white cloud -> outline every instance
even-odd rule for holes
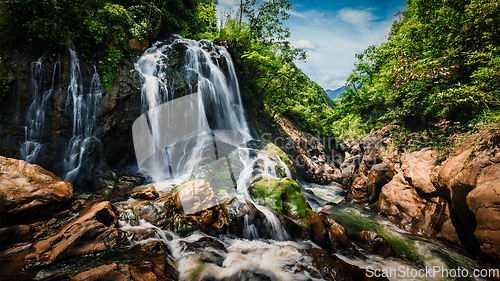
[[[312,80],[316,82],[325,89],[335,89],[343,86],[354,67],[355,58],[355,54],[362,53],[369,45],[379,45],[387,39],[394,18],[389,18],[383,21],[375,21],[369,20],[375,16],[363,15],[363,19],[357,21],[352,18],[348,18],[349,13],[344,17],[352,22],[348,22],[340,17],[339,13],[323,14],[321,16],[315,11],[310,10],[301,13],[308,15],[306,19],[300,18],[292,18],[286,26],[290,28],[291,34],[291,41],[293,45],[297,47],[299,41],[309,43],[314,47],[307,50],[308,57],[306,62],[298,62],[297,64]]]
[[[342,20],[355,26],[359,28],[367,28],[371,21],[378,19],[369,11],[374,10],[369,8],[361,10],[357,10],[350,8],[345,8],[343,9],[338,11],[338,14]]]
[[[387,39],[394,17],[391,17],[399,10],[403,10],[406,5],[403,0],[388,1],[395,5],[380,6],[376,9],[366,6],[361,8],[355,7],[354,0],[352,5],[339,10],[309,3],[304,5],[293,4],[293,10],[288,11],[291,16],[289,20],[284,23],[284,27],[290,28],[291,33],[290,42],[296,47],[307,49],[308,58],[306,62],[297,62],[297,66],[307,75],[325,89],[335,89],[343,86],[354,67],[355,54],[362,53],[369,45],[379,45]],[[237,0],[220,0],[217,8],[218,14],[235,12]],[[380,7],[390,7],[389,11]]]
[[[296,47],[297,48],[310,49],[314,49],[315,47],[312,43],[307,40],[306,40],[301,39],[297,41],[291,41],[292,45]]]
[[[306,15],[302,13],[297,12],[292,10],[288,11],[288,13],[292,16],[294,16],[302,18],[306,18]]]

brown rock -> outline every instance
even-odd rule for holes
[[[404,176],[407,181],[420,193],[430,197],[438,196],[436,190],[430,179],[430,173],[433,166],[440,152],[426,148],[422,150],[407,154],[401,159],[402,162],[401,167]]]
[[[20,224],[36,220],[43,217],[49,217],[64,208],[73,198],[73,188],[70,183],[63,181],[52,173],[43,169],[37,165],[30,164],[22,160],[12,159],[0,156],[0,186],[3,186],[0,190],[0,225],[5,226],[16,224]]]
[[[159,197],[159,195],[154,186],[151,186],[149,187],[143,191],[132,194],[132,197],[138,199],[151,200],[155,199]]]
[[[446,213],[446,203],[441,199],[436,202],[428,201],[420,197],[416,190],[406,181],[401,170],[396,166],[397,173],[389,183],[383,186],[378,201],[371,205],[372,209],[377,212],[392,219],[396,224],[405,229],[416,233],[434,236],[435,232],[439,230],[441,225],[448,217]]]
[[[495,164],[484,169],[478,178],[476,188],[469,193],[466,198],[467,204],[469,208],[476,216],[477,226],[474,232],[474,236],[480,244],[481,251],[493,258],[500,260],[500,164]]]
[[[376,233],[371,231],[362,231],[357,233],[352,236],[353,241],[367,252],[380,255],[384,258],[391,257],[400,257],[397,253],[387,241],[383,237]]]
[[[182,210],[186,214],[194,214],[218,205],[218,201],[210,184],[203,180],[195,180],[184,183],[178,190],[176,201],[176,205],[178,209]]]
[[[457,215],[458,219],[454,224],[458,224],[463,230],[461,241],[474,249],[481,262],[487,267],[496,267],[500,266],[500,175],[500,129],[486,129],[479,133],[470,137],[456,147],[444,163],[435,169],[431,176],[431,180],[440,196],[448,200],[452,212]]]
[[[377,201],[381,192],[382,187],[391,181],[395,174],[394,167],[394,162],[387,160],[370,167],[363,162],[360,167],[358,173],[354,179],[348,194],[361,203],[373,203]]]
[[[110,248],[116,245],[120,238],[120,231],[112,227],[117,223],[117,219],[114,206],[108,201],[104,201],[96,204],[84,210],[76,220],[63,227],[54,235],[44,240],[34,243],[32,247],[31,254],[27,255],[25,259],[35,259],[40,262],[51,263],[81,255],[102,251]]]
[[[307,253],[312,259],[312,265],[319,270],[320,275],[319,278],[323,278],[327,280],[389,280],[386,278],[368,277],[367,271],[356,266],[351,265],[340,259],[337,256],[329,254],[326,250],[317,248],[313,248],[308,250],[307,249]]]
[[[131,271],[129,265],[113,263],[108,265],[103,265],[85,272],[79,274],[71,278],[72,281],[87,281],[110,280],[124,281],[131,280],[136,280],[138,279],[133,279]],[[155,279],[143,279],[146,280],[157,280]]]
[[[321,184],[329,184],[332,182],[342,183],[342,173],[339,167],[344,160],[345,153],[343,146],[333,137],[328,137],[318,138],[309,134],[304,133],[299,130],[287,119],[280,116],[276,116],[276,121],[281,127],[281,136],[275,138],[275,144],[290,156],[293,161],[298,173],[305,181]]]
[[[227,47],[228,46],[228,42],[227,39],[223,38],[219,38],[221,37],[217,38],[214,40],[214,44],[221,46]]]
[[[32,239],[35,231],[34,225],[16,225],[14,226],[6,227],[0,229],[0,245],[3,247],[16,243],[28,241]]]

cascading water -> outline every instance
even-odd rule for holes
[[[44,56],[38,60],[31,63],[31,88],[33,95],[33,99],[29,107],[26,118],[25,139],[20,149],[22,159],[30,163],[36,163],[43,146],[43,131],[45,123],[45,116],[47,103],[54,90],[56,72],[59,62],[54,63],[51,87],[47,90],[44,81],[45,83],[45,77]]]
[[[251,139],[249,128],[244,116],[238,85],[231,58],[229,54],[225,48],[213,45],[209,41],[203,40],[199,42],[181,38],[176,38],[171,44],[157,43],[145,52],[136,63],[135,68],[143,76],[142,97],[142,102],[144,110],[150,110],[144,115],[145,121],[150,129],[142,132],[151,136],[148,143],[143,161],[138,160],[141,171],[156,180],[168,178],[188,179],[195,165],[200,161],[210,142],[213,142],[212,131],[221,130],[239,132],[245,141]],[[185,48],[182,71],[183,81],[174,81],[167,78],[171,70],[168,59],[170,55],[179,45]],[[183,98],[174,100],[174,93],[168,91],[169,86],[175,83],[184,83],[186,87]],[[228,75],[223,72],[218,64],[211,57],[215,54],[219,56],[227,63]],[[160,155],[145,161],[149,157],[154,155],[161,151]],[[169,130],[167,139],[165,135],[165,130]],[[204,48],[211,47],[211,53]],[[168,155],[163,155],[165,148]],[[210,114],[208,120],[206,114]]]
[[[73,121],[73,135],[68,145],[64,162],[64,170],[63,179],[70,182],[74,182],[78,175],[80,169],[87,159],[89,151],[99,141],[94,134],[95,122],[99,107],[99,102],[102,96],[102,87],[99,76],[95,69],[91,82],[89,90],[85,92],[83,86],[83,81],[80,68],[80,64],[75,51],[70,49],[71,58],[70,67],[70,83],[68,87],[68,94],[66,106],[72,105]]]
[[[263,162],[262,176],[276,178],[275,168],[276,164],[268,158],[249,159],[248,154],[249,149],[239,146],[252,139],[245,117],[234,67],[230,56],[225,48],[217,46],[206,40],[197,41],[178,38],[169,44],[159,42],[145,52],[138,60],[135,66],[143,78],[142,95],[143,108],[149,110],[140,117],[133,127],[136,154],[140,170],[157,182],[167,179],[182,182],[193,178],[193,170],[209,157],[216,163],[223,155],[223,148],[231,147],[240,156],[237,164],[227,159],[227,168],[232,169],[237,179],[234,179],[237,188],[233,194],[239,199],[251,202],[266,216],[271,228],[272,237],[276,240],[287,240],[288,236],[278,219],[271,210],[254,202],[247,190],[252,176],[253,167],[258,160]],[[175,98],[173,93],[168,91],[170,84],[175,83],[167,78],[171,73],[169,55],[175,56],[179,49],[184,50],[182,71],[183,81],[177,82],[186,85],[185,95]],[[244,234],[248,238],[259,238],[250,220],[246,217]],[[243,164],[242,170],[231,166],[233,165]],[[282,163],[289,176],[288,168]],[[226,68],[226,75],[221,68]]]

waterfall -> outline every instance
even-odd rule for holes
[[[25,136],[25,140],[20,148],[21,158],[30,163],[37,163],[38,154],[41,152],[43,145],[43,133],[45,122],[46,105],[50,97],[54,90],[55,76],[59,61],[54,64],[51,87],[46,90],[45,81],[45,76],[44,57],[42,57],[36,61],[31,63],[31,88],[33,99],[29,107],[26,118]]]
[[[135,65],[136,70],[141,74],[143,79],[142,94],[142,103],[146,113],[142,115],[134,125],[134,143],[136,147],[136,155],[141,172],[151,177],[156,181],[168,178],[188,179],[193,169],[203,158],[208,153],[214,155],[218,152],[213,151],[214,131],[228,131],[237,132],[242,138],[240,143],[251,138],[249,127],[245,119],[237,81],[230,55],[225,48],[213,45],[208,40],[196,41],[177,37],[170,45],[163,42],[157,43],[146,51],[138,60]],[[183,59],[184,63],[182,70],[183,81],[178,82],[187,85],[184,96],[175,98],[175,93],[167,91],[175,82],[168,78],[171,70],[168,60],[170,56],[179,44],[186,48]],[[228,75],[223,72],[217,62],[212,59],[214,54],[221,57],[227,63]],[[136,146],[139,142],[141,147]]]
[[[72,105],[73,121],[73,134],[67,148],[63,166],[64,170],[63,179],[70,182],[75,181],[81,168],[85,163],[92,148],[99,141],[94,134],[95,122],[99,107],[99,102],[102,96],[102,87],[99,76],[94,66],[94,73],[88,91],[84,91],[82,75],[78,58],[76,52],[70,48],[71,59],[70,66],[70,83],[68,87],[68,92],[66,106]]]
[[[273,240],[288,240],[288,235],[276,215],[269,209],[254,202],[247,190],[255,159],[248,159],[248,149],[241,147],[252,138],[245,117],[234,67],[230,55],[224,47],[217,46],[206,40],[196,41],[177,37],[171,44],[159,42],[147,50],[138,60],[134,66],[143,77],[142,94],[142,102],[145,113],[135,121],[133,127],[134,143],[138,165],[141,172],[151,177],[157,182],[172,179],[182,182],[191,179],[194,168],[203,165],[210,167],[210,161],[218,166],[223,165],[235,174],[233,180],[237,188],[233,194],[240,200],[246,200],[253,203],[266,217],[270,225]],[[171,60],[178,50],[184,50],[181,69],[183,81],[171,79],[173,70]],[[264,177],[276,177],[274,162],[267,158],[259,157],[264,163]],[[258,238],[257,232],[248,217],[245,217],[245,236],[250,239]],[[243,168],[233,167],[236,163],[228,157],[228,151],[235,151],[239,155],[242,148],[247,154],[239,157]],[[181,96],[168,90],[175,82],[186,86],[186,92]],[[235,186],[231,183],[222,183],[228,185]],[[174,58],[174,64],[179,62]],[[222,69],[227,69],[227,75]]]

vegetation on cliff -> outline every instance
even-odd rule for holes
[[[416,131],[432,136],[444,127],[469,130],[476,130],[500,121],[500,36],[500,0],[461,0],[457,1],[435,0],[407,0],[408,7],[393,24],[388,40],[379,46],[371,46],[361,54],[357,55],[357,63],[347,82],[346,91],[335,107],[335,125],[337,134],[351,139],[367,133],[371,130],[392,123],[401,124],[404,132],[409,133]]]
[[[186,36],[191,36],[214,29],[216,24],[215,11],[216,1],[212,0],[83,0],[72,1],[51,0],[9,0],[0,6],[0,56],[8,56],[13,49],[20,49],[24,48],[40,55],[46,52],[56,52],[73,44],[82,57],[96,65],[103,78],[103,84],[109,90],[117,68],[123,58],[134,53],[131,48],[131,40],[151,43],[162,35],[176,33]]]

